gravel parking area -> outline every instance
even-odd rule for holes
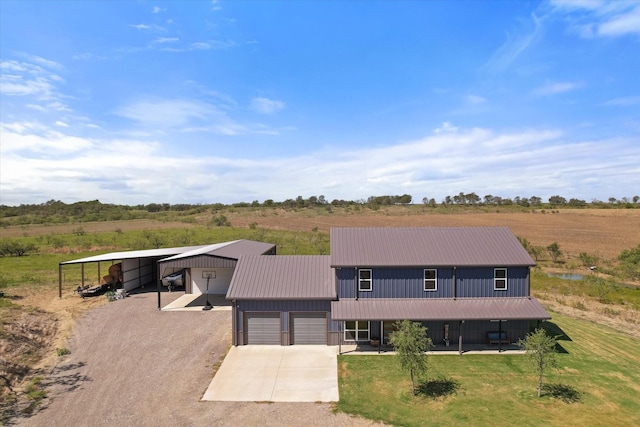
[[[332,404],[305,403],[204,402],[200,400],[212,379],[213,371],[231,344],[231,311],[190,311],[172,312],[158,311],[156,293],[137,293],[125,299],[106,304],[90,311],[80,318],[69,346],[71,354],[63,357],[60,362],[43,381],[49,396],[33,416],[11,420],[9,425],[40,426],[66,425],[73,426],[155,426],[160,425],[183,426],[314,426],[369,426],[378,424],[343,414],[332,414]],[[163,294],[163,305],[183,294]]]

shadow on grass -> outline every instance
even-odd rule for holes
[[[543,328],[549,336],[555,337],[557,341],[556,348],[557,353],[564,354],[568,354],[568,352],[560,343],[560,341],[573,341],[557,324],[547,321],[542,324]]]
[[[426,396],[432,399],[436,399],[440,397],[445,397],[451,395],[456,394],[460,388],[459,382],[449,378],[441,378],[439,379],[429,380],[419,384],[417,388],[417,394]]]
[[[549,384],[543,384],[542,389],[543,394],[549,396],[559,399],[566,403],[575,403],[580,401],[582,397],[581,393],[576,389],[572,386],[559,383],[553,383]]]

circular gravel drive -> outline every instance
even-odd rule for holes
[[[157,311],[157,293],[151,292],[137,294],[93,309],[80,318],[69,346],[70,351],[43,381],[49,395],[39,410],[31,416],[12,420],[8,424],[23,426],[237,426],[370,426],[379,424],[344,414],[332,414],[332,404],[303,403],[204,402],[200,400],[212,380],[213,371],[231,344],[231,311]],[[163,305],[183,295],[163,293]]]

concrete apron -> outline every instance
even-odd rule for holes
[[[276,346],[255,345],[232,347],[223,362],[201,400],[207,401],[300,402],[334,402],[339,400],[337,370],[337,346]]]

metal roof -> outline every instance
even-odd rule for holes
[[[329,262],[329,256],[311,255],[282,255],[278,256],[242,256],[239,260],[227,294],[227,299],[286,300],[313,299],[321,299],[328,300],[337,298],[333,272]]]
[[[537,320],[550,319],[551,317],[535,298],[526,297],[522,298],[488,298],[444,299],[440,298],[416,299],[375,299],[343,300],[331,302],[331,316],[333,320],[386,320],[390,321],[401,320],[434,320],[445,321],[468,320]]]
[[[508,227],[364,227],[360,228],[346,227],[331,228],[330,242],[331,246],[331,267],[346,267],[359,266],[363,267],[426,266],[531,266],[536,264]]]
[[[70,264],[96,262],[119,260],[139,258],[158,257],[165,257],[195,250],[206,246],[187,246],[189,247],[163,248],[146,250],[124,251],[107,253],[69,261],[62,262],[59,264]]]
[[[239,240],[215,244],[197,248],[193,250],[180,253],[176,255],[160,260],[164,262],[204,255],[234,259],[238,259],[243,255],[262,255],[271,250],[276,246],[272,244],[248,240]]]

